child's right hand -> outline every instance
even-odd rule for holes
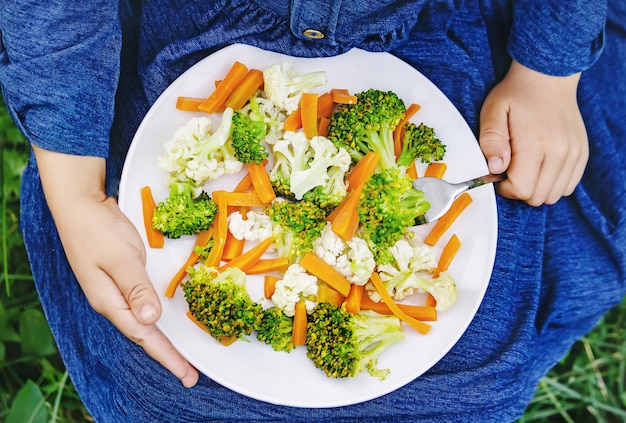
[[[563,196],[570,195],[581,179],[588,159],[588,141],[585,126],[578,107],[576,93],[580,74],[563,77],[544,75],[513,61],[507,75],[488,95],[481,110],[479,142],[492,173],[507,172],[507,180],[498,184],[498,193],[505,197],[524,201],[531,205],[553,204]]]

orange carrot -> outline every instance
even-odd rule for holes
[[[275,291],[276,283],[280,280],[282,280],[280,278],[272,275],[265,275],[264,278],[264,297],[267,299],[271,299],[271,298]]]
[[[357,97],[354,95],[350,95],[348,89],[332,89],[331,94],[333,102],[337,104],[355,104],[357,101]]]
[[[164,244],[164,237],[162,233],[153,228],[152,221],[155,209],[156,209],[156,204],[152,194],[151,188],[148,186],[144,186],[141,190],[141,199],[143,220],[148,244],[151,248],[163,248]]]
[[[318,290],[317,299],[319,303],[327,302],[336,306],[341,307],[345,299],[345,297],[335,290],[326,284],[323,283],[319,285]]]
[[[461,243],[457,235],[453,234],[448,241],[444,247],[441,254],[439,259],[438,264],[433,274],[434,277],[438,277],[441,272],[447,271],[452,261],[459,249],[461,245]]]
[[[198,106],[206,99],[202,98],[196,98],[180,96],[177,98],[176,107],[179,110],[189,112],[199,112]]]
[[[405,313],[411,317],[420,321],[437,321],[437,313],[434,306],[424,306],[404,304],[395,304]],[[362,296],[360,306],[361,310],[370,310],[382,314],[394,314],[384,301],[376,302],[370,299],[368,295],[366,294]]]
[[[421,106],[415,103],[411,103],[407,108],[404,115],[403,119],[399,122],[394,131],[394,152],[397,158],[399,156],[403,146],[402,144],[403,140],[404,132],[404,128],[406,124],[415,113],[420,110]]]
[[[270,181],[269,176],[264,164],[248,163],[246,166],[250,175],[254,189],[263,203],[271,203],[276,197],[276,195]]]
[[[267,205],[268,203],[261,201],[257,192],[253,191],[251,192],[224,192],[223,196],[228,206],[247,207],[262,207]]]
[[[327,284],[345,297],[350,293],[350,282],[333,267],[327,263],[313,252],[307,252],[300,261],[300,265],[306,269],[310,273]]]
[[[238,110],[242,108],[254,94],[263,84],[263,71],[256,69],[250,69],[239,84],[235,87],[225,103],[226,107],[230,107],[234,110]]]
[[[296,131],[302,127],[302,117],[301,108],[299,108],[287,116],[287,117],[283,123],[283,131]]]
[[[224,245],[224,249],[222,255],[222,260],[228,262],[235,258],[240,256],[244,249],[246,241],[244,238],[240,239],[235,238],[230,231],[227,234],[226,240]]]
[[[252,186],[252,182],[251,177],[249,173],[246,173],[237,185],[233,190],[233,192],[242,193],[247,192]]]
[[[317,117],[318,95],[317,93],[311,93],[303,92],[301,98],[301,117],[303,130],[307,138],[312,138],[317,135]]]
[[[199,255],[195,252],[195,247],[202,247],[206,246],[212,237],[214,231],[212,227],[199,233],[196,239],[195,245],[184,264],[179,269],[169,282],[165,292],[165,297],[169,298],[173,298],[175,291],[187,273],[188,267],[193,266],[199,259]]]
[[[246,75],[249,69],[243,64],[237,61],[236,60],[226,75],[210,96],[205,99],[198,107],[199,110],[209,113],[213,113],[219,110],[219,108],[223,106],[228,98],[235,88],[239,85]]]
[[[251,267],[246,273],[250,275],[257,274],[263,274],[271,272],[280,271],[285,271],[289,267],[290,263],[288,258],[284,257],[279,257],[277,258],[259,259],[256,264]]]
[[[346,179],[348,193],[359,184],[369,179],[376,169],[377,166],[380,159],[380,154],[375,152],[368,152],[350,171]]]
[[[389,295],[380,278],[376,272],[373,272],[371,276],[370,280],[385,303],[396,317],[409,325],[422,334],[426,334],[430,330],[431,326],[406,314],[395,302]]]
[[[344,303],[345,307],[345,310],[349,312],[354,314],[358,314],[361,308],[361,302],[365,288],[365,285],[360,285],[352,284],[349,295],[345,299]]]
[[[257,244],[244,253],[232,259],[218,269],[221,272],[232,267],[236,267],[246,272],[256,264],[261,257],[274,242],[274,237],[270,236]]]
[[[317,114],[318,118],[329,118],[333,111],[334,103],[333,105],[332,95],[329,93],[325,93],[320,95],[318,99],[317,110]]]
[[[307,322],[307,314],[305,305],[304,300],[300,300],[296,303],[293,323],[292,336],[292,340],[295,346],[300,346],[305,345],[306,340]]]
[[[416,163],[414,162],[407,168],[406,173],[407,175],[413,179],[417,179],[418,177],[417,169],[416,167]]]
[[[359,226],[360,221],[357,208],[364,185],[364,183],[360,183],[355,189],[348,194],[348,195],[327,218],[327,221],[331,222],[331,229],[334,232],[345,241],[351,240]]]
[[[218,208],[218,212],[213,223],[214,233],[214,244],[205,262],[205,265],[211,267],[219,267],[228,231],[227,212],[227,203],[223,198],[224,191],[214,191],[212,197],[217,204]]]
[[[330,123],[330,119],[322,116],[319,120],[318,127],[318,135],[326,137],[328,136],[328,127]]]
[[[450,208],[435,224],[424,240],[425,244],[434,246],[441,237],[450,227],[458,217],[472,202],[472,198],[468,192],[464,192],[455,199]]]
[[[445,162],[432,162],[426,168],[424,176],[442,178],[444,174],[447,169],[447,166]]]
[[[426,299],[424,305],[430,307],[436,307],[436,300],[432,294],[428,293],[427,292]],[[421,320],[425,320],[427,319],[423,319]]]

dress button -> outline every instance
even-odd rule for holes
[[[303,31],[303,35],[308,38],[313,39],[321,39],[325,37],[324,33],[318,30],[312,29],[307,29]]]

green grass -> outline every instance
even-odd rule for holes
[[[0,186],[2,190],[2,199],[0,207],[1,276],[0,283],[0,422],[13,423],[65,422],[69,423],[91,421],[75,391],[60,359],[40,306],[34,287],[18,226],[19,194],[19,180],[28,156],[28,145],[13,125],[0,103]],[[569,354],[539,384],[536,395],[520,422],[626,422],[625,364],[626,348],[626,299],[619,306],[608,313],[596,329],[574,345]]]

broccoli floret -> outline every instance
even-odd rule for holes
[[[406,167],[410,166],[413,162],[419,158],[422,163],[430,163],[434,161],[442,160],[446,151],[446,146],[436,137],[434,129],[423,124],[417,125],[413,123],[408,123],[404,126],[405,132],[403,139],[403,147],[397,161],[397,165]]]
[[[346,195],[345,175],[351,165],[351,158],[345,149],[336,147],[330,140],[321,136],[316,136],[311,139],[307,139],[303,132],[293,132],[289,131],[284,133],[284,139],[277,141],[273,146],[274,164],[269,174],[273,186],[277,194],[287,198],[293,198],[297,200],[308,199],[325,208],[334,208]]]
[[[207,181],[213,180],[225,174],[237,173],[244,165],[236,159],[230,142],[232,129],[233,109],[227,108],[223,113],[220,124],[216,131],[212,132],[211,120],[206,117],[198,117],[192,118],[182,127],[175,132],[173,139],[165,144],[165,153],[158,158],[159,166],[167,172],[166,179],[168,185],[174,182],[190,182],[198,193]]]
[[[153,228],[157,230],[167,237],[173,239],[177,239],[184,235],[191,235],[199,233],[200,231],[208,229],[213,222],[217,213],[217,205],[206,192],[202,191],[198,197],[193,198],[193,190],[190,183],[176,182],[169,186],[170,192],[168,198],[158,204],[153,215],[152,224]]]
[[[263,71],[264,81],[264,90],[268,99],[272,101],[275,106],[289,113],[295,111],[299,105],[302,93],[324,85],[327,83],[327,73],[324,71],[319,71],[302,74],[297,71],[290,63],[285,62],[278,64],[274,64]]]
[[[428,210],[430,206],[422,191],[413,188],[411,179],[399,168],[389,168],[374,174],[366,181],[357,208],[361,225],[361,238],[365,239],[374,255],[377,265],[391,262],[393,257],[389,250],[405,233],[408,227],[413,226],[417,217],[422,215]]]
[[[314,240],[319,237],[326,223],[326,212],[313,202],[304,200],[299,202],[285,201],[276,201],[266,208],[265,212],[271,219],[273,223],[273,234],[278,255],[282,257],[286,257],[293,263],[297,261],[307,252],[312,250]]]
[[[234,154],[237,159],[244,164],[253,163],[259,164],[269,156],[269,153],[262,143],[266,135],[266,124],[262,121],[254,121],[247,115],[237,110],[232,117],[232,146],[234,150]]]
[[[257,327],[261,318],[262,306],[251,299],[246,289],[246,274],[236,267],[229,268],[220,273],[216,268],[200,265],[188,268],[189,279],[181,284],[190,311],[197,321],[205,325],[209,334],[219,341],[225,338],[240,338],[244,335],[250,335]]]
[[[282,310],[275,306],[263,310],[259,324],[257,328],[257,339],[260,341],[272,346],[275,351],[289,352],[295,348],[292,338],[293,322],[293,318],[285,315]]]
[[[343,104],[339,105],[336,112],[331,116],[328,131],[328,137],[335,145],[346,149],[355,163],[359,161],[364,155],[371,151],[379,153],[380,157],[378,168],[384,169],[396,166],[396,159],[394,151],[393,131],[404,116],[406,109],[404,102],[393,91],[383,91],[375,89],[370,89],[356,94],[357,100],[355,104]]]
[[[349,313],[343,309],[329,303],[320,303],[309,316],[306,338],[307,356],[314,364],[318,368],[322,370],[330,377],[338,378],[353,377],[367,369],[369,373],[382,379],[387,376],[389,370],[376,368],[378,358],[382,352],[394,343],[404,338],[403,328],[399,319],[394,316],[362,311],[358,314]]]

